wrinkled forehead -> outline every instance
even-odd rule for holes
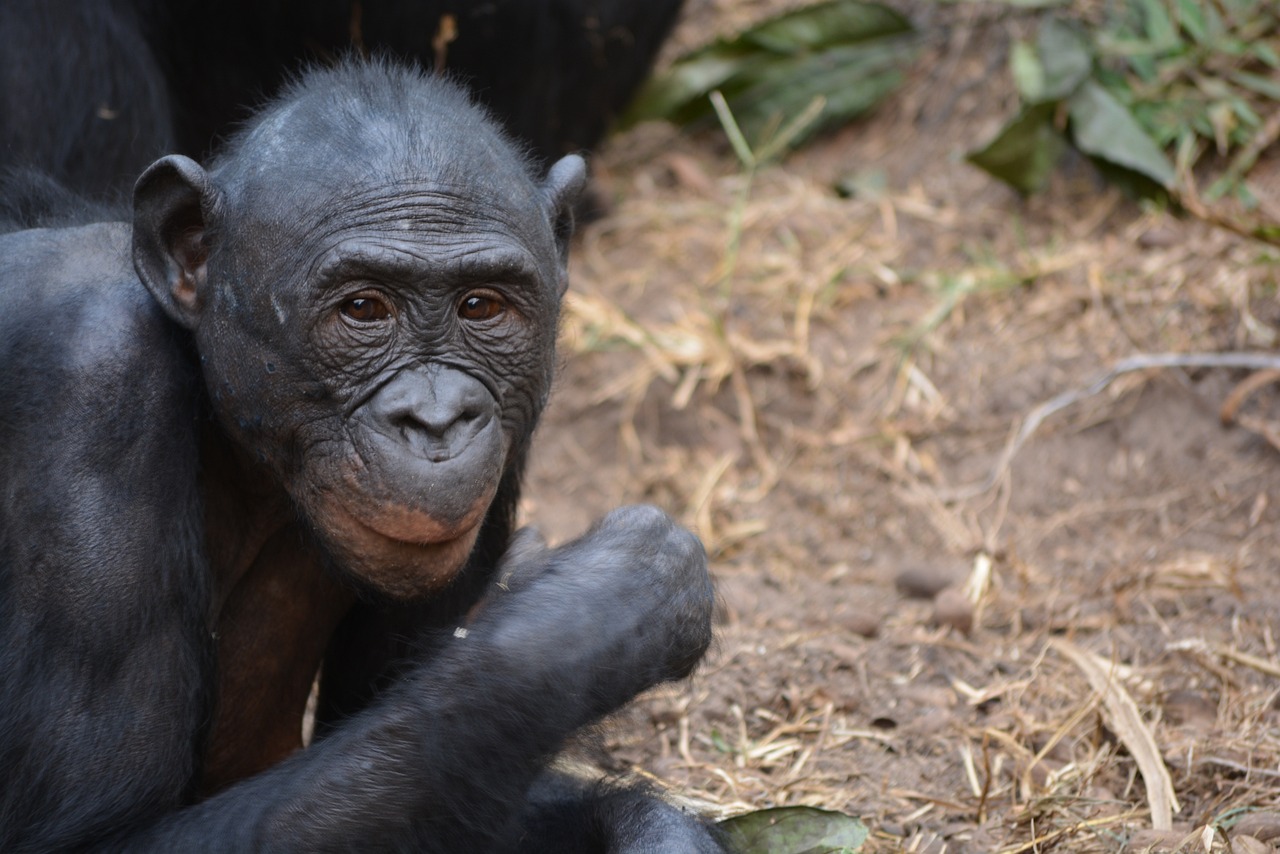
[[[231,168],[220,174],[233,229],[259,243],[269,234],[291,243],[296,251],[308,245],[312,250],[357,232],[417,235],[426,240],[454,239],[468,233],[515,242],[532,255],[552,262],[556,256],[555,242],[541,189],[528,173],[524,159],[484,126],[472,134],[464,133],[466,123],[445,119],[435,123],[374,114],[364,124],[328,122],[317,128],[297,106],[271,118],[247,138]]]
[[[548,217],[536,203],[517,194],[501,200],[473,186],[405,179],[341,187],[288,188],[265,209],[235,220],[234,250],[226,260],[288,288],[355,252],[365,263],[388,263],[396,267],[461,275],[462,270],[495,265],[495,259],[524,259],[518,266],[549,286],[558,281],[559,253]]]
[[[398,188],[434,195],[474,210],[499,209],[527,216],[540,215],[540,195],[524,155],[513,147],[478,108],[454,100],[411,96],[394,107],[372,104],[354,92],[315,92],[277,105],[240,141],[234,156],[215,172],[238,204],[263,211],[285,207],[298,213],[347,203],[359,207],[375,196],[396,197]]]

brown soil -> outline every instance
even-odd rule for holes
[[[873,830],[871,851],[1136,851],[1173,836],[1148,833],[1159,776],[1136,758],[1150,736],[1182,809],[1174,816],[1176,837],[1219,821],[1218,851],[1246,809],[1280,809],[1280,657],[1275,636],[1280,598],[1280,456],[1265,438],[1278,399],[1267,382],[1245,399],[1238,425],[1224,428],[1218,410],[1248,373],[1218,369],[1132,371],[1045,420],[1002,471],[998,463],[1011,433],[1038,404],[1065,390],[1084,389],[1119,359],[1141,353],[1270,350],[1280,329],[1277,252],[1201,225],[1140,208],[1103,186],[1085,164],[1068,164],[1045,195],[1024,201],[962,161],[964,151],[984,143],[1013,108],[1004,54],[1025,20],[999,7],[922,5],[907,9],[924,31],[922,56],[905,87],[871,118],[823,138],[755,176],[734,261],[730,219],[745,178],[720,134],[646,125],[618,137],[595,165],[612,212],[586,228],[575,251],[561,381],[540,436],[525,515],[555,539],[573,536],[615,504],[654,501],[695,528],[707,543],[722,599],[715,652],[692,682],[647,694],[607,731],[610,754],[722,815],[783,804],[811,804],[862,816]],[[694,1],[676,43],[688,47],[782,3]],[[1093,652],[1114,687],[1104,701],[1073,651]],[[832,188],[852,175],[866,191],[843,199]],[[1141,715],[1126,725],[1117,706],[1127,696]]]

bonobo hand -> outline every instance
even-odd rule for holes
[[[597,715],[612,710],[655,683],[687,677],[710,645],[713,593],[702,545],[698,539],[653,506],[630,506],[613,511],[583,536],[558,548],[548,549],[535,532],[521,531],[498,568],[497,580],[477,614],[472,628],[479,634],[490,637],[507,664],[550,682],[587,691]]]

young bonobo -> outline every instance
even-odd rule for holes
[[[539,183],[522,157],[461,90],[441,80],[378,63],[311,72],[244,129],[207,171],[178,155],[155,162],[137,182],[132,222],[14,232],[0,238],[0,760],[0,850],[316,850],[714,852],[720,847],[702,822],[641,791],[577,784],[546,769],[569,735],[658,683],[687,676],[709,645],[712,596],[701,544],[655,508],[615,510],[578,540],[551,550],[530,533],[512,534],[521,470],[551,382],[572,201],[584,183],[584,162],[566,156]],[[317,669],[322,673],[316,740],[300,751],[302,714]]]

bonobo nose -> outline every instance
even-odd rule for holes
[[[486,387],[475,378],[455,368],[432,364],[424,367],[401,371],[394,379],[377,392],[367,406],[376,429],[388,437],[402,441],[414,455],[441,463],[460,454],[495,415],[496,403]]]

